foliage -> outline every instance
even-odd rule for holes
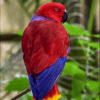
[[[22,92],[23,91],[30,86],[29,83],[28,77],[26,77],[23,75],[22,75],[16,79],[9,81],[7,86],[6,86],[5,90],[11,92],[11,91],[15,91]],[[28,93],[19,98],[19,100],[32,100],[32,92],[28,92]]]
[[[17,34],[17,35],[22,36],[24,31],[25,30],[20,30],[22,31],[18,31]]]
[[[79,68],[77,63],[70,61],[66,63],[64,69],[62,73],[62,75],[67,75],[72,76],[72,94],[73,96],[77,96],[85,87],[86,83],[86,79],[85,72]]]
[[[99,81],[88,80],[90,81],[87,82],[87,87],[89,90],[90,91],[94,93],[99,93],[99,84],[100,86]]]
[[[80,64],[81,66],[83,65],[85,67],[83,64],[84,64],[83,61],[78,63],[77,60],[74,59],[73,61],[75,62],[70,61],[66,63],[64,70],[62,74],[63,75],[68,75],[72,76],[72,88],[70,92],[69,93],[71,96],[77,98],[76,100],[82,100],[82,94],[84,98],[84,94],[82,93],[82,89],[84,92],[85,87],[87,87],[87,89],[91,92],[95,94],[95,98],[98,98],[98,95],[94,93],[97,92],[98,94],[99,88],[99,82],[97,81],[90,80],[86,82],[86,78],[85,73],[82,69],[79,68]],[[90,40],[90,37],[94,37],[99,38],[99,35],[91,35],[88,31],[84,30],[77,26],[72,25],[65,23],[66,24],[62,24],[64,25],[66,29],[69,34],[69,36],[73,36],[73,35],[77,36],[76,42],[77,40],[77,45],[78,45],[82,48],[81,51],[82,53],[82,50],[84,54],[82,54],[88,57],[90,57],[94,54],[99,50],[99,43],[97,42],[92,42],[92,40]],[[84,49],[89,47],[87,46],[91,47],[89,49],[91,50],[87,51]],[[90,95],[87,94],[88,96],[87,95],[88,99]],[[98,68],[97,71],[95,72],[98,72]],[[82,39],[80,38],[81,36],[82,38]],[[85,36],[86,38],[86,39],[84,38]],[[75,52],[74,50],[73,52]]]
[[[28,78],[24,77],[20,77],[20,78],[13,80],[9,81],[9,83],[5,89],[7,91],[16,91],[20,92],[24,90],[29,87],[29,82]]]

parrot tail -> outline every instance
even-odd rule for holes
[[[56,82],[55,84],[49,92],[42,100],[58,100],[61,96],[61,94],[59,92],[58,87]],[[36,100],[34,97],[33,95],[33,100]]]

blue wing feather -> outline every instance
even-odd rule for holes
[[[60,58],[55,62],[55,63],[46,69],[44,70],[40,73],[36,75],[36,80],[34,74],[32,76],[28,75],[30,84],[32,91],[33,94],[36,99],[37,100],[42,100],[43,97],[48,94],[48,93],[57,81],[61,74],[67,59],[65,56]]]

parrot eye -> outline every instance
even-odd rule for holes
[[[55,11],[59,11],[58,7],[57,9],[56,7]]]

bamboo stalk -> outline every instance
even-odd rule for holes
[[[92,0],[91,8],[90,11],[88,24],[87,30],[91,33],[93,25],[94,16],[96,7],[98,0]]]

